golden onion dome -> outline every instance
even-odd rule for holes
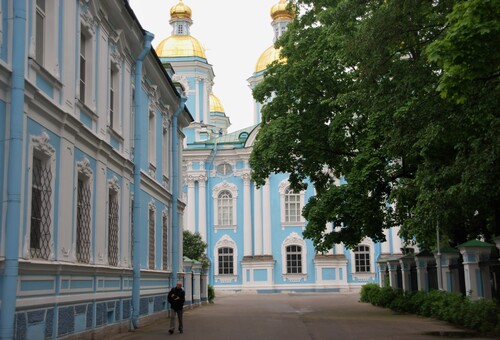
[[[219,99],[219,98],[212,93],[209,95],[210,111],[211,112],[220,112],[224,113],[225,112],[220,100]]]
[[[177,18],[186,18],[191,19],[192,13],[191,8],[188,6],[184,4],[182,0],[180,0],[178,4],[174,5],[170,10],[170,15],[172,19]]]
[[[260,56],[258,60],[255,68],[255,72],[259,72],[265,70],[269,64],[273,62],[284,58],[280,58],[280,49],[276,49],[273,45],[266,49]]]
[[[273,6],[272,7],[270,13],[272,19],[275,20],[283,18],[293,19],[295,16],[295,11],[288,8],[288,0],[280,0],[278,3]]]
[[[160,42],[160,44],[154,49],[159,57],[194,57],[200,57],[206,59],[205,50],[199,41],[195,38],[189,35],[173,35]]]

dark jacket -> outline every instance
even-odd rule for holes
[[[185,291],[181,288],[173,287],[170,291],[168,295],[168,301],[170,304],[172,309],[176,310],[176,311],[184,309],[183,308],[183,307],[185,300]]]

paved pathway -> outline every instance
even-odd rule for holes
[[[409,339],[413,340],[424,339],[430,340],[446,339],[450,337],[428,335],[429,332],[467,332],[451,326],[447,323],[412,315],[400,315],[389,310],[358,302],[359,293],[305,294],[253,294],[242,293],[238,294],[216,296],[215,303],[185,311],[184,317],[184,334],[176,332],[172,335],[168,334],[167,319],[131,332],[119,335],[116,339],[134,340],[139,339],[160,339],[183,340],[194,339],[207,340],[211,339],[224,340],[318,340],[337,339],[341,340],[354,339]],[[486,339],[478,337],[461,337],[463,339]]]

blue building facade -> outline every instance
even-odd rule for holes
[[[126,0],[95,1],[91,0],[8,0],[0,2],[0,171],[0,288],[1,294],[0,339],[31,339],[58,338],[84,332],[97,334],[107,326],[122,329],[139,326],[146,316],[153,317],[167,310],[166,294],[175,281],[184,277],[184,264],[182,256],[182,224],[185,205],[182,199],[181,164],[184,135],[181,131],[194,120],[185,104],[184,88],[170,79],[173,73],[166,71],[151,46],[153,35],[143,29]]]
[[[376,243],[369,239],[363,240],[356,249],[348,249],[340,243],[327,253],[317,254],[310,240],[304,238],[302,234],[307,222],[301,215],[302,208],[314,192],[312,184],[303,192],[295,193],[290,190],[287,173],[272,174],[263,187],[257,188],[251,179],[251,171],[248,161],[259,128],[262,103],[254,102],[254,125],[237,131],[226,133],[228,124],[222,130],[215,119],[221,114],[222,106],[218,100],[209,101],[211,86],[214,80],[212,67],[207,61],[201,44],[190,33],[192,10],[182,1],[171,8],[172,35],[164,40],[155,48],[161,60],[169,63],[189,89],[188,94],[188,106],[196,120],[186,129],[186,142],[184,152],[184,194],[187,205],[183,228],[200,234],[208,246],[207,255],[211,262],[209,281],[218,291],[280,292],[284,291],[327,292],[356,290],[368,282],[377,282],[381,279],[377,261],[403,252],[397,226],[386,231],[386,243]],[[268,64],[279,59],[279,52],[273,44],[286,30],[288,24],[294,17],[295,13],[289,11],[286,0],[279,0],[270,10],[274,39],[257,60],[254,73],[248,78],[249,87],[254,88],[263,78]],[[332,230],[333,225],[327,225],[327,230]]]

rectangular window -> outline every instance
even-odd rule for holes
[[[118,233],[119,211],[118,197],[117,193],[110,190],[108,197],[108,257],[109,265],[114,266],[118,266]]]
[[[134,201],[132,198],[131,202],[130,211],[130,257],[133,264],[134,246]]]
[[[219,193],[218,198],[218,226],[231,226],[233,223],[233,200],[231,192],[227,191],[228,190],[224,190]]]
[[[162,142],[162,169],[164,178],[169,178],[169,169],[168,171],[169,163],[169,154],[170,156],[169,147],[169,142],[168,127],[164,127],[163,129]]]
[[[300,196],[299,194],[295,194],[292,190],[288,189],[285,194],[285,222],[299,222],[300,220],[301,213],[300,202]]]
[[[287,272],[289,274],[301,274],[302,272],[302,256],[301,247],[297,245],[286,246],[286,250]]]
[[[367,272],[367,273],[371,271],[370,266],[370,248],[367,246],[361,245],[356,248],[355,252],[355,266],[356,272]]]
[[[149,245],[148,249],[149,261],[149,269],[155,269],[155,210],[151,209],[149,211]]]
[[[85,104],[86,88],[86,84],[87,76],[86,78],[87,70],[86,59],[87,39],[83,32],[80,35],[80,87],[79,91],[80,101]]]
[[[35,27],[36,31],[35,38],[36,39],[35,46],[35,59],[40,65],[44,65],[44,55],[45,43],[44,41],[46,33],[45,23],[46,21],[46,11],[45,0],[36,0],[36,12]]]
[[[48,259],[50,254],[50,247],[51,235],[50,231],[51,223],[51,197],[52,191],[51,187],[52,173],[48,162],[45,162],[39,157],[35,155],[33,157],[32,185],[31,210],[30,237],[30,255],[34,258]]]
[[[149,147],[148,145],[149,153],[149,163],[153,165],[155,165],[156,147],[156,142],[155,144],[156,137],[156,133],[155,114],[152,112],[150,112],[149,119],[149,127],[148,131],[149,139]]]
[[[234,273],[233,260],[233,249],[228,247],[218,248],[218,274],[221,275],[231,275]]]
[[[77,199],[77,214],[76,251],[77,261],[83,263],[89,263],[90,259],[91,231],[90,224],[91,226],[91,191],[90,184],[88,179],[78,178]]]

